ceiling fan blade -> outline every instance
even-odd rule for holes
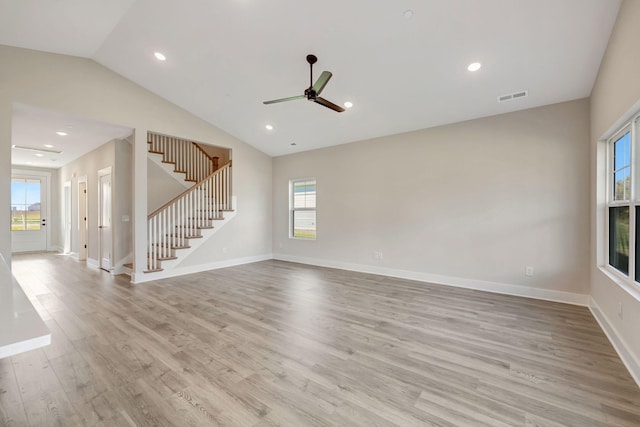
[[[345,109],[321,97],[315,97],[314,102],[318,103],[337,112],[341,112],[345,111]]]
[[[307,97],[304,95],[301,95],[297,96],[285,98],[277,99],[276,100],[264,101],[263,104],[271,104],[284,102],[296,100],[300,99],[304,99]]]
[[[328,71],[323,71],[322,73],[315,83],[312,88],[316,93],[316,95],[320,95],[320,94],[332,76],[332,73]]]

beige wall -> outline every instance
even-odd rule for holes
[[[638,52],[640,37],[640,1],[632,0],[625,0],[622,5],[592,93],[591,102],[591,141],[592,169],[591,178],[592,198],[591,212],[594,212],[591,223],[591,294],[614,335],[620,340],[619,347],[623,347],[630,353],[627,363],[635,363],[636,376],[640,382],[640,292],[634,292],[617,283],[601,268],[607,262],[604,258],[605,232],[604,226],[605,172],[604,144],[599,141],[620,125],[622,120],[633,110],[640,112],[640,58]],[[623,305],[623,316],[618,315],[618,304]]]
[[[148,181],[147,204],[149,213],[153,212],[175,197],[179,195],[186,190],[185,186],[181,184],[150,159],[147,162]],[[182,173],[178,176],[184,176]]]
[[[91,60],[4,46],[0,46],[0,138],[0,205],[9,206],[10,200],[11,115],[12,103],[16,102],[68,113],[87,118],[129,127],[135,130],[133,153],[134,194],[146,194],[147,178],[146,134],[149,130],[231,148],[234,157],[233,186],[239,209],[236,217],[227,225],[229,242],[221,242],[229,248],[225,257],[244,258],[268,255],[271,251],[271,158],[244,143]],[[136,257],[143,261],[146,256],[147,197],[134,197],[133,215]],[[10,261],[10,239],[8,227],[0,228],[0,253]],[[204,254],[200,258],[209,262],[218,261],[218,253],[205,244],[199,249]],[[0,223],[9,223],[9,209],[0,209]],[[136,275],[143,275],[144,262],[136,263]],[[243,245],[237,245],[234,241],[242,241]]]
[[[131,220],[132,216],[133,181],[133,135],[126,140],[119,140],[115,141],[114,150],[114,164],[112,181],[113,183],[113,219],[112,219],[114,235],[113,242],[113,265],[117,272],[121,272],[120,268],[126,263],[131,262],[133,257],[133,228]]]
[[[114,178],[117,173],[115,166],[115,151],[116,139],[106,143],[89,153],[79,158],[59,169],[59,183],[71,182],[72,207],[71,224],[71,251],[75,254],[79,254],[79,227],[81,223],[78,217],[78,180],[86,177],[87,187],[87,226],[88,230],[87,243],[87,257],[95,262],[99,260],[98,233],[98,171],[112,166],[112,182],[114,194],[118,194],[117,183]],[[115,219],[115,214],[112,220],[114,231],[118,228]],[[58,192],[62,195],[64,183],[58,187]],[[116,204],[114,203],[114,212]]]
[[[278,257],[392,274],[411,272],[407,277],[437,277],[446,282],[473,286],[473,281],[512,285],[537,290],[582,294],[585,301],[588,292],[589,200],[588,99],[561,104],[307,152],[274,158],[273,177],[274,209],[273,232],[274,252]],[[290,179],[317,177],[317,241],[288,239],[288,183]],[[534,277],[524,277],[525,266],[534,266]],[[374,260],[373,251],[382,252],[382,261]]]

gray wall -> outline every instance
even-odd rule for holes
[[[640,291],[617,281],[607,273],[604,267],[607,263],[604,257],[605,239],[605,189],[606,171],[604,143],[600,140],[607,137],[611,131],[622,125],[621,121],[632,111],[640,112],[640,57],[638,53],[640,37],[640,1],[626,0],[621,5],[618,17],[593,90],[591,100],[591,184],[592,192],[591,209],[594,213],[591,224],[591,293],[593,300],[616,336],[620,341],[619,346],[627,350],[635,363],[636,375],[640,382],[640,334],[638,330],[640,323]],[[618,315],[618,304],[623,305],[623,316]]]
[[[510,285],[509,292],[518,292],[519,287],[526,287],[524,294],[567,300],[578,294],[577,300],[585,303],[588,292],[589,214],[589,101],[584,99],[570,102],[445,126],[274,158],[273,177],[274,210],[273,229],[274,254],[279,258],[470,286],[475,282],[488,282],[484,288],[499,290],[500,285]],[[288,239],[288,183],[291,178],[317,177],[317,241]],[[534,266],[534,277],[524,277],[525,266]],[[373,259],[374,251],[382,252],[382,260]]]

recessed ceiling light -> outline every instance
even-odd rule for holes
[[[54,146],[50,144],[44,144],[44,147],[49,148],[53,148]]]
[[[343,104],[346,108],[350,108],[353,107],[353,103],[348,101]]]
[[[35,156],[38,157],[44,157],[44,154],[38,153],[36,153]]]
[[[56,134],[60,136],[67,136],[68,134],[67,132],[59,131],[57,131]]]
[[[403,13],[404,18],[407,19],[411,19],[413,17],[414,13],[413,11],[409,9],[410,10],[405,10]]]
[[[159,60],[160,61],[164,61],[166,60],[166,56],[163,54],[159,52],[155,52],[154,54],[155,58]]]
[[[273,126],[269,124],[268,124],[264,126],[266,127],[265,128],[268,130],[273,130]]]
[[[473,62],[475,63],[471,63],[467,68],[469,71],[474,72],[480,69],[481,67],[481,63],[477,62]]]

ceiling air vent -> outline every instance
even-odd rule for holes
[[[498,97],[498,102],[500,103],[514,100],[524,98],[528,96],[528,91],[524,90],[526,91],[521,91],[509,94],[503,95]]]

